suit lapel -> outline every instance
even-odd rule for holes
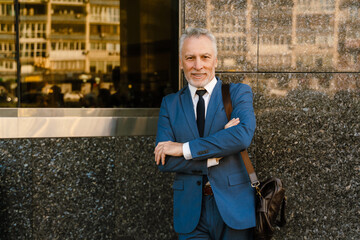
[[[188,87],[186,87],[180,96],[181,101],[181,105],[183,109],[184,114],[188,124],[195,138],[199,138],[199,135],[196,123],[195,115],[194,111],[193,104],[191,97],[190,91]]]
[[[221,105],[222,101],[221,88],[222,82],[218,79],[217,83],[215,86],[210,99],[207,110],[205,124],[204,135],[205,137],[209,135],[212,124],[220,105]]]

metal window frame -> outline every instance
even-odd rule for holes
[[[158,115],[160,110],[156,108],[141,109],[129,108],[130,109],[122,108],[27,108],[2,108],[0,111],[0,138],[41,138],[64,137],[100,137],[113,136],[156,135]]]

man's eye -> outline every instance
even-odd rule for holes
[[[192,60],[194,58],[192,57],[187,57],[186,60]]]

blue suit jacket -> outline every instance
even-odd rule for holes
[[[191,152],[193,160],[186,160],[182,157],[167,156],[165,165],[159,165],[160,170],[166,172],[176,172],[173,185],[174,195],[174,228],[177,233],[188,233],[194,230],[198,223],[200,218],[202,202],[202,176],[207,174],[213,190],[216,203],[224,222],[230,227],[236,229],[244,229],[254,227],[256,223],[255,216],[255,195],[242,159],[239,153],[250,145],[255,129],[255,118],[252,100],[253,96],[250,86],[243,84],[230,84],[230,91],[233,108],[231,118],[240,118],[240,123],[236,126],[224,130],[224,125],[228,122],[223,104],[221,90],[222,83],[219,79],[212,93],[206,115],[204,134],[203,138],[199,137],[191,95],[187,86],[178,92],[164,97],[160,109],[156,142],[171,141],[182,143],[189,142]],[[207,158],[224,157],[217,166],[207,168]]]

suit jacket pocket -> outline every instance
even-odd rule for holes
[[[234,186],[246,183],[249,183],[249,179],[247,175],[242,173],[236,173],[238,174],[233,174],[228,176],[228,182],[230,186]]]
[[[184,190],[184,184],[183,180],[174,180],[173,187],[174,190]]]

